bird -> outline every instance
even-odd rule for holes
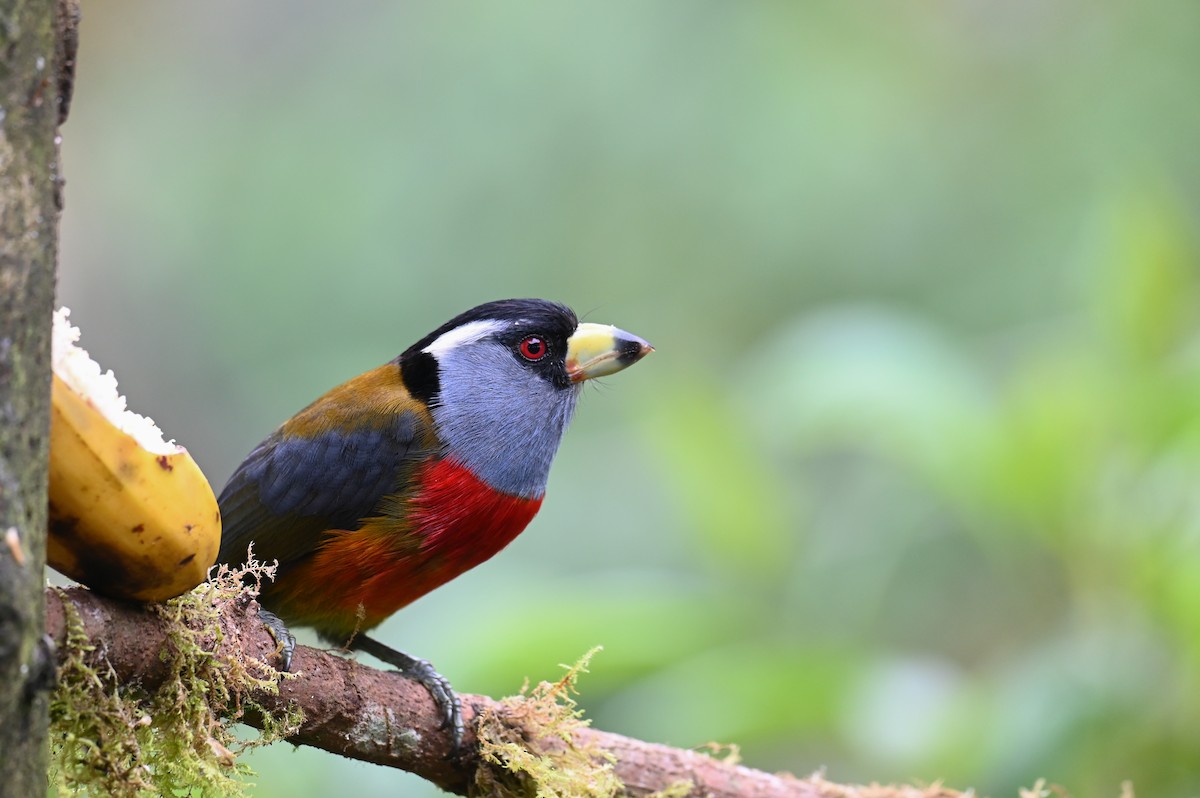
[[[218,497],[223,530],[217,563],[242,564],[252,555],[262,562],[277,562],[275,578],[260,588],[260,615],[281,645],[283,669],[288,671],[295,641],[288,626],[312,627],[326,643],[371,654],[429,690],[458,748],[464,733],[460,701],[447,680],[428,663],[385,645],[366,634],[401,608],[497,554],[525,529],[542,505],[550,468],[585,381],[619,372],[654,350],[645,340],[612,326],[580,321],[568,306],[544,299],[506,299],[484,303],[452,318],[386,363],[329,390],[285,422],[253,449],[234,471]]]

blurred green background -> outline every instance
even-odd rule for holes
[[[433,661],[461,691],[505,695],[604,644],[581,688],[584,708],[600,728],[681,746],[737,742],[748,765],[850,781],[936,781],[1004,796],[1042,776],[1081,795],[1116,795],[1124,778],[1149,797],[1200,793],[1200,229],[1200,6],[1191,0],[866,3],[499,3],[115,0],[86,7],[75,102],[63,135],[67,187],[60,292],[97,360],[115,369],[133,405],[189,447],[218,487],[253,444],[324,389],[386,360],[453,314],[488,298],[547,295],[652,340],[659,352],[586,396],[557,461],[542,515],[504,554],[392,618],[378,636]],[[277,746],[251,755],[259,796],[434,794],[415,778],[310,750]]]

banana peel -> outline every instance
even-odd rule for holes
[[[221,526],[218,505],[209,482],[185,448],[164,440],[152,421],[126,410],[111,372],[103,374],[85,351],[75,345],[79,331],[69,325],[64,308],[55,316],[50,448],[47,560],[52,567],[100,593],[118,598],[148,602],[165,600],[186,592],[204,580],[219,551]]]

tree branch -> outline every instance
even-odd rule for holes
[[[296,647],[292,669],[299,676],[282,680],[277,695],[261,689],[243,697],[273,716],[298,706],[305,716],[299,732],[289,740],[355,759],[410,771],[455,794],[468,794],[480,764],[473,721],[489,708],[508,724],[502,704],[486,696],[461,695],[468,729],[462,756],[450,758],[450,738],[440,724],[439,713],[424,688],[392,672],[376,670],[345,657],[304,646]],[[928,789],[885,787],[849,788],[819,779],[776,775],[736,765],[695,752],[662,746],[588,728],[576,730],[575,743],[603,751],[615,758],[615,770],[627,796],[645,796],[674,787],[677,795],[713,796],[713,798],[848,798],[850,796],[926,796],[948,798],[959,794],[936,786]],[[47,629],[65,658],[68,615],[63,602],[71,604],[95,650],[91,656],[107,659],[121,684],[138,683],[148,691],[156,688],[168,676],[161,652],[169,646],[169,621],[142,605],[123,603],[97,595],[87,589],[47,590]],[[255,603],[249,602],[240,610],[226,605],[220,616],[219,655],[232,655],[244,663],[269,662],[276,656],[276,643],[254,613]],[[243,720],[261,729],[263,718],[250,713]],[[685,794],[681,786],[684,782],[692,786]]]

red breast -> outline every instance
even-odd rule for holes
[[[525,529],[540,507],[543,498],[526,499],[497,492],[456,462],[442,459],[420,465],[416,489],[407,499],[395,499],[403,507],[381,508],[387,514],[365,519],[358,531],[330,530],[311,557],[291,569],[287,579],[265,587],[264,598],[279,614],[295,622],[339,634],[348,629],[369,630],[410,602],[497,554]]]

